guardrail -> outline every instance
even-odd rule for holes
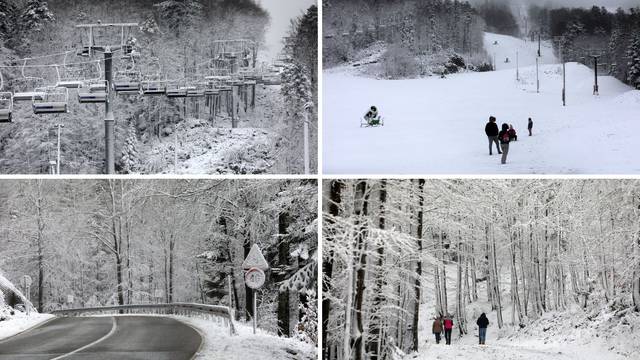
[[[229,326],[230,335],[238,335],[233,322],[233,317],[228,307],[224,306],[192,303],[170,303],[166,304],[143,304],[79,308],[57,310],[51,311],[51,314],[58,316],[77,316],[114,313],[123,314],[166,314],[188,316],[200,315],[210,319],[222,320],[224,326]]]

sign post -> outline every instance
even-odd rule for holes
[[[261,288],[264,284],[266,277],[264,271],[268,270],[269,266],[257,244],[254,244],[242,265],[243,269],[245,272],[245,285],[253,290],[253,333],[256,334],[257,322],[257,298],[255,290]]]

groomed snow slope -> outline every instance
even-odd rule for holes
[[[326,70],[324,74],[323,156],[324,172],[331,174],[355,173],[360,174],[394,173],[399,174],[556,174],[593,174],[600,173],[623,174],[640,172],[640,159],[637,155],[640,133],[640,93],[610,76],[599,76],[600,96],[592,96],[593,72],[582,64],[568,63],[566,67],[567,89],[567,106],[563,108],[561,99],[562,79],[561,64],[544,64],[555,61],[548,44],[544,44],[540,72],[540,94],[536,93],[535,66],[523,66],[534,62],[538,44],[500,35],[486,34],[487,51],[496,53],[496,60],[511,52],[514,60],[516,48],[520,53],[520,81],[516,80],[515,60],[507,64],[498,62],[498,71],[481,73],[468,72],[449,76],[445,79],[434,77],[411,80],[378,80],[355,76],[343,67]],[[518,132],[520,141],[511,145],[508,164],[502,166],[495,150],[493,156],[489,156],[484,127],[490,115],[496,116],[499,124],[512,123]],[[360,128],[360,119],[370,105],[376,105],[385,119],[385,126],[377,128]],[[527,117],[534,119],[534,137],[526,136]]]

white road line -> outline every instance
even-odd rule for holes
[[[79,352],[85,349],[97,344],[102,341],[114,334],[117,328],[115,317],[111,317],[113,323],[111,331],[107,334],[99,339],[93,342],[75,350],[71,352],[52,359],[50,360],[57,360],[62,359]]]

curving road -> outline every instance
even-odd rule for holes
[[[202,340],[198,332],[191,327],[175,319],[164,317],[142,316],[115,316],[113,317],[79,317],[57,318],[31,330],[0,342],[0,360],[56,360],[60,359],[71,360],[107,360],[111,359],[124,360],[134,359],[139,360],[191,360],[200,347]]]

